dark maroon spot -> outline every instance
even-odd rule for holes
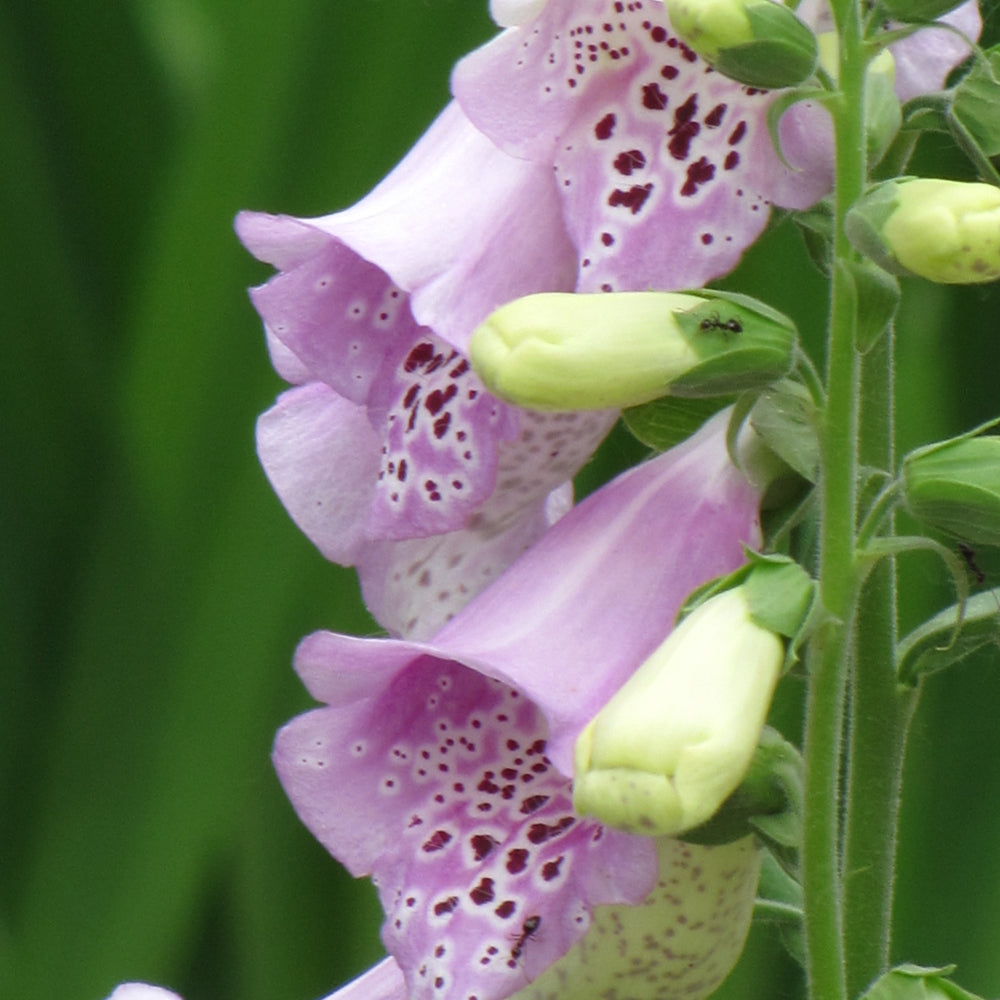
[[[544,753],[548,742],[544,739],[536,739],[526,751],[529,756],[536,754]]]
[[[408,408],[412,405],[419,394],[420,388],[418,385],[414,385],[409,388],[404,396],[402,404],[404,408]]]
[[[478,906],[484,905],[490,902],[494,899],[494,879],[485,877],[480,880],[479,884],[472,889],[469,894],[472,901]]]
[[[656,111],[664,110],[667,106],[668,102],[668,97],[660,88],[657,82],[644,84],[642,88],[642,103],[645,108],[649,110]]]
[[[397,473],[397,479],[401,482],[405,482],[408,474],[408,466],[406,458],[400,460]]]
[[[451,422],[451,413],[447,412],[433,422],[433,433],[436,439],[441,440],[446,434]]]
[[[724,102],[715,106],[705,117],[704,122],[707,127],[714,128],[720,125],[724,114],[728,107]]]
[[[725,158],[723,166],[725,170],[732,170],[740,163],[740,155],[735,151],[730,151]]]
[[[458,378],[465,374],[469,369],[470,365],[467,359],[463,358],[448,374],[450,378]]]
[[[660,75],[667,80],[675,80],[679,74],[679,70],[673,65],[665,64],[660,71]]]
[[[427,342],[422,342],[414,347],[410,352],[404,363],[404,370],[411,373],[420,366],[427,363],[434,355],[434,350],[433,345]]]
[[[711,244],[714,239],[713,235],[709,233],[703,233],[700,238],[702,244],[707,246]]]
[[[617,156],[613,163],[614,168],[621,174],[625,176],[630,176],[633,171],[641,169],[646,166],[646,160],[644,154],[639,150],[634,149],[632,150],[624,151]]]
[[[424,820],[417,815],[412,815],[408,825],[411,829],[412,828],[423,824]]]
[[[600,235],[600,237],[602,244],[609,247],[615,243],[615,240],[612,234],[605,232]]]
[[[445,980],[439,976],[434,979],[434,985],[435,989],[440,989],[444,986]]]
[[[516,780],[519,772],[514,768],[503,768],[500,773],[502,778],[507,781],[511,781]]]
[[[692,119],[697,112],[697,95],[691,95],[674,113],[674,127],[667,133],[672,137],[668,143],[668,150],[675,159],[682,160],[688,158],[691,141],[700,133],[700,124]]]
[[[522,803],[520,809],[521,814],[526,815],[533,813],[545,805],[549,800],[550,796],[541,794],[528,797]]]
[[[530,825],[527,836],[530,842],[536,845],[544,843],[561,834],[575,823],[575,818],[567,815],[554,824],[537,823]]]
[[[435,957],[440,958],[445,954],[446,950],[443,945],[439,945],[435,948],[434,953]]]
[[[550,881],[556,878],[559,874],[561,866],[565,857],[561,855],[557,858],[547,862],[542,866],[541,874],[544,881]]]
[[[506,741],[506,746],[509,751],[513,752],[520,749],[520,745],[518,741],[511,738]]]
[[[711,180],[714,176],[715,166],[703,156],[697,161],[689,165],[687,169],[687,178],[680,192],[682,196],[691,196],[695,194],[699,186]]]
[[[478,834],[471,837],[470,842],[473,849],[475,861],[480,862],[491,853],[498,845],[498,841],[490,835],[486,834]]]
[[[435,904],[434,909],[434,915],[439,916],[453,912],[460,902],[459,897],[455,896],[451,896],[446,899]]]
[[[741,120],[735,127],[728,137],[728,144],[735,145],[741,141],[745,135],[747,130],[747,126],[745,121]]]
[[[632,215],[638,214],[654,187],[650,182],[644,185],[635,185],[627,190],[615,189],[608,198],[609,207],[624,207],[629,209]]]
[[[444,830],[439,829],[432,834],[422,845],[423,852],[432,853],[441,850],[453,839],[451,834]]]
[[[651,40],[657,43],[662,43],[666,41],[667,35],[666,29],[659,25],[653,27],[650,33]]]
[[[458,390],[456,385],[450,383],[445,390],[435,390],[429,394],[424,404],[425,408],[433,415],[437,415],[446,404],[457,395]]]
[[[607,140],[612,136],[616,122],[616,115],[613,113],[608,113],[596,124],[594,129],[595,135],[598,140]]]
[[[515,797],[515,785],[505,785],[501,790],[501,796],[504,800],[508,801]]]
[[[407,897],[405,901],[405,905],[409,908],[413,908],[416,904],[416,898],[411,896],[412,897]]]
[[[525,870],[530,855],[528,849],[516,848],[508,851],[507,856],[506,869],[511,874],[518,874]]]
[[[488,794],[496,794],[499,790],[499,786],[492,781],[488,777],[484,777],[482,781],[476,786],[478,791]]]
[[[693,62],[697,60],[697,54],[685,44],[680,43],[680,48],[684,59],[689,62]]]
[[[506,919],[513,915],[516,909],[516,905],[512,900],[507,900],[494,909],[495,914],[503,919]]]
[[[532,765],[531,770],[534,774],[542,774],[546,772],[549,766],[545,763],[540,762]]]

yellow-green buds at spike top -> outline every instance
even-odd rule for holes
[[[949,533],[965,541],[979,544],[1000,545],[1000,436],[982,436],[961,438],[919,449],[907,456],[903,463],[902,476],[905,504],[914,517],[926,524]]]
[[[646,835],[677,835],[706,821],[738,786],[750,765],[785,657],[784,644],[778,635],[752,621],[744,585],[713,595],[690,614],[609,701],[580,734],[575,749],[574,804],[578,812],[593,816],[615,828]]]
[[[787,6],[770,0],[664,0],[672,27],[680,39],[724,75],[745,84],[769,89],[789,87],[803,82],[813,74],[817,60],[817,45],[813,33]]]
[[[473,334],[469,350],[474,369],[493,394],[523,407],[541,410],[601,409],[634,406],[665,395],[698,396],[725,395],[766,385],[785,375],[792,366],[796,329],[787,317],[746,296],[702,290],[699,294],[648,292],[580,294],[547,292],[518,299],[496,310]]]
[[[1000,278],[1000,189],[989,184],[925,178],[902,178],[877,185],[850,210],[844,225],[854,246],[890,272],[920,276],[939,283],[984,283]]]

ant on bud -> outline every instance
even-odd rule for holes
[[[742,333],[743,327],[739,319],[732,317],[726,320],[721,320],[718,312],[715,312],[702,320],[699,325],[699,332],[705,332],[716,330],[721,331],[725,335]]]
[[[958,551],[970,572],[973,576],[977,585],[983,585],[986,580],[986,574],[981,570],[976,561],[976,552],[971,546],[961,541],[958,545]]]
[[[510,953],[512,962],[517,962],[523,952],[525,945],[537,932],[541,924],[541,917],[538,915],[531,915],[524,920],[521,931],[515,941]]]

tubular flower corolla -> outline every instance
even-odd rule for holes
[[[497,580],[426,643],[317,633],[305,639],[296,653],[296,670],[321,707],[293,720],[277,735],[274,764],[302,821],[354,875],[372,874],[386,914],[382,938],[393,958],[370,974],[384,984],[398,974],[396,996],[442,1000],[498,1000],[526,988],[576,946],[579,963],[596,962],[595,921],[604,905],[655,905],[658,878],[718,900],[703,917],[713,932],[697,939],[707,955],[697,962],[685,951],[681,960],[716,984],[729,968],[716,968],[707,956],[723,939],[741,942],[750,915],[744,892],[730,900],[727,886],[751,884],[756,873],[756,852],[715,859],[729,874],[697,889],[703,863],[673,846],[658,861],[656,840],[610,829],[573,812],[571,783],[573,747],[582,728],[669,633],[670,623],[691,588],[742,563],[744,545],[759,542],[758,495],[731,464],[725,447],[726,414],[720,415],[685,444],[618,477],[565,516]],[[673,965],[658,992],[629,995],[672,997]],[[657,969],[672,951],[666,941],[648,959]],[[688,896],[668,888],[659,903],[668,908]],[[574,982],[573,958],[560,974]],[[599,933],[616,933],[614,918]]]
[[[715,71],[674,35],[661,0],[550,0],[541,7],[534,3],[500,23],[515,25],[457,64],[451,88],[469,119],[506,152],[554,170],[568,231],[576,250],[580,291],[696,288],[731,270],[765,228],[771,205],[804,209],[827,192],[832,180],[832,140],[828,115],[816,102],[800,102],[782,117],[779,130],[783,159],[775,152],[765,119],[775,93],[740,85]],[[926,29],[891,47],[898,66],[897,91],[903,99],[940,87],[946,73],[970,51],[963,39],[940,29]],[[974,39],[980,27],[976,4],[970,1],[944,18]],[[829,30],[829,15],[824,5],[806,0],[796,12],[813,30]]]

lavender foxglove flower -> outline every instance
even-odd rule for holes
[[[765,117],[775,94],[738,84],[714,71],[674,35],[660,0],[548,0],[545,4],[508,2],[499,7],[508,30],[457,64],[451,89],[471,121],[507,153],[554,169],[566,221],[578,257],[580,291],[696,288],[731,270],[765,228],[771,205],[804,209],[828,191],[832,177],[832,138],[825,110],[810,101],[795,105],[780,121],[783,162],[774,150]],[[940,87],[946,73],[969,52],[963,40],[938,29],[927,29],[892,47],[899,66],[897,90],[902,99]],[[976,3],[970,2],[944,18],[974,38],[980,30]],[[806,0],[797,12],[815,30],[828,30],[826,5]]]
[[[564,232],[550,172],[504,155],[468,124],[452,104],[390,176],[352,209],[311,221],[243,212],[237,219],[237,233],[253,253],[282,272],[250,294],[265,323],[275,368],[296,387],[285,393],[258,424],[258,450],[269,477],[292,517],[328,558],[359,569],[364,596],[375,617],[394,634],[426,637],[492,579],[564,511],[569,503],[568,481],[614,422],[610,413],[543,415],[516,410],[488,394],[462,354],[473,328],[499,304],[540,289],[572,289],[575,277],[571,248]]]
[[[673,865],[699,866],[671,853],[665,873],[654,840],[614,831],[573,813],[571,787],[573,746],[583,727],[662,641],[684,598],[695,586],[740,564],[744,545],[758,543],[758,495],[727,458],[724,413],[683,445],[617,478],[564,517],[506,572],[425,643],[317,633],[305,639],[296,653],[296,669],[313,696],[326,705],[294,720],[277,735],[275,767],[302,821],[354,875],[372,874],[387,916],[382,935],[405,984],[409,1000],[496,1000],[525,987],[578,943],[586,954],[595,906],[655,901],[657,879],[679,879],[697,895],[696,876],[689,870],[682,880]],[[721,912],[706,922],[714,929],[704,947],[746,932],[747,906],[720,905],[722,911],[742,916],[738,934]],[[726,862],[733,886],[751,880],[753,851],[745,863]],[[677,907],[676,880],[660,902]],[[727,897],[724,883],[700,891]],[[371,976],[396,976],[390,964]],[[728,969],[714,971],[714,984]]]

